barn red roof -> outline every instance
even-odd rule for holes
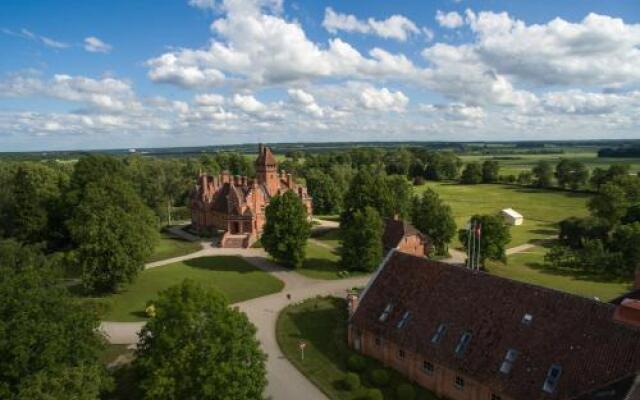
[[[573,399],[637,374],[640,369],[640,331],[612,320],[617,305],[600,302],[451,265],[420,258],[399,252],[394,252],[365,292],[349,323],[393,342],[407,350],[421,354],[424,358],[476,379],[495,390],[518,400],[541,399]],[[549,394],[541,390],[552,365],[560,365],[561,373],[553,393]],[[508,374],[499,371],[510,348],[518,353]],[[471,332],[471,338],[463,355],[454,353],[464,332]],[[447,329],[438,345],[431,342],[440,324],[447,324]],[[394,304],[389,316],[383,323],[378,319],[388,304]],[[401,330],[397,324],[408,311],[412,316]]]

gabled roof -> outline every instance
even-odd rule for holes
[[[640,369],[640,331],[613,321],[614,305],[499,277],[394,251],[368,288],[350,322],[359,328],[380,336],[404,348],[422,355],[425,359],[449,368],[485,384],[497,392],[518,400],[541,399],[573,399],[636,374]],[[551,365],[559,365],[563,370],[551,396],[541,390]],[[508,375],[499,371],[509,349],[517,350],[518,355]],[[456,355],[455,351],[463,333],[468,331],[472,335],[463,356]],[[433,344],[431,340],[439,325],[448,323],[448,328],[438,345]],[[410,312],[413,318],[400,330],[396,326],[406,312]],[[393,304],[393,309],[385,322],[380,322],[379,317],[389,303]],[[528,325],[522,322],[526,313],[532,317]]]
[[[399,219],[387,218],[385,221],[385,225],[382,239],[384,250],[387,251],[397,247],[402,238],[408,235],[419,235],[423,237],[424,235],[409,223]]]

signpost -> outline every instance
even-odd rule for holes
[[[306,343],[304,342],[300,342],[299,344],[299,348],[301,352],[301,360],[304,361],[304,350],[306,346]]]

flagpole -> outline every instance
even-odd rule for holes
[[[467,258],[466,263],[468,268],[472,269],[471,247],[470,243],[471,243],[472,228],[472,224],[470,220],[467,226]]]
[[[479,260],[480,262],[481,243],[482,229],[482,225],[483,224],[479,223],[478,228],[478,245],[477,258],[476,269],[478,270],[480,269]]]

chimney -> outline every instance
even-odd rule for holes
[[[348,314],[350,318],[355,312],[356,311],[359,304],[359,299],[358,294],[354,292],[350,292],[347,296]]]
[[[613,319],[618,322],[619,322],[636,327],[640,327],[640,300],[629,298],[625,298],[617,307],[614,313]]]
[[[291,173],[287,173],[286,176],[287,180],[286,178],[287,186],[291,189],[293,186],[293,178]]]
[[[221,174],[222,184],[229,183],[230,183],[230,176],[229,172],[225,170]]]

